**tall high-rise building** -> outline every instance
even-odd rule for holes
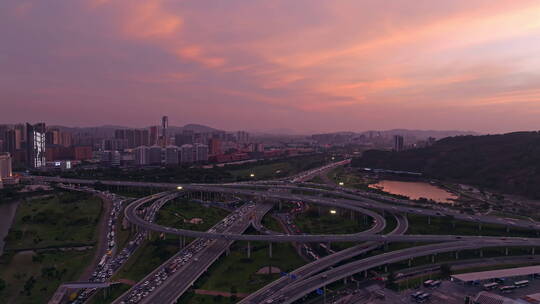
[[[134,160],[136,165],[141,166],[148,165],[149,163],[149,147],[143,146],[141,146],[134,149]]]
[[[159,127],[157,126],[152,126],[150,127],[149,138],[149,146],[159,145]]]
[[[148,148],[148,163],[151,165],[161,165],[163,162],[163,149],[159,146],[153,146]]]
[[[249,142],[249,133],[244,131],[238,131],[236,136],[238,144],[239,143],[245,144]]]
[[[194,156],[195,156],[194,149],[193,145],[189,144],[185,144],[180,147],[180,162],[184,164],[187,163],[192,163],[195,161]]]
[[[168,116],[163,116],[162,119],[162,123],[161,144],[164,148],[165,147],[168,145],[169,138],[167,137],[169,136],[167,131],[168,127]]]
[[[222,153],[221,150],[221,142],[218,138],[212,137],[214,138],[210,138],[208,142],[209,150],[209,154],[212,155],[218,155]]]
[[[195,156],[194,161],[199,162],[207,162],[208,160],[209,149],[207,145],[199,144],[195,144],[194,147],[194,154]]]
[[[12,161],[11,156],[9,153],[5,152],[6,153],[0,153],[0,183],[1,183],[3,179],[10,178],[12,177]]]
[[[46,156],[45,152],[46,136],[46,130],[45,123],[38,123],[34,125],[27,124],[26,125],[27,134],[26,132],[26,163],[28,167],[33,168],[38,168],[42,167],[46,165]]]
[[[179,148],[176,146],[167,146],[164,150],[164,163],[167,165],[178,165],[179,163]]]
[[[398,152],[403,151],[404,145],[404,140],[403,136],[399,135],[395,135],[394,138],[394,151]]]

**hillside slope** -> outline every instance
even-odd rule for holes
[[[517,132],[499,135],[471,136],[462,136],[445,138],[436,142],[433,146],[425,148],[398,152],[371,150],[364,153],[362,157],[353,160],[353,166],[415,171],[421,172],[430,177],[452,180],[499,190],[503,192],[519,194],[540,199],[540,132]]]

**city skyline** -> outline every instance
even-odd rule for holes
[[[485,133],[498,133],[537,129],[540,96],[537,54],[540,49],[540,4],[536,1],[450,1],[422,2],[394,1],[386,3],[378,1],[290,1],[254,2],[231,1],[211,5],[198,1],[179,2],[162,0],[134,1],[81,0],[40,3],[28,1],[5,1],[0,4],[0,35],[4,37],[0,54],[3,70],[0,74],[0,99],[3,123],[46,121],[49,125],[94,126],[109,124],[142,127],[154,125],[157,117],[170,115],[170,125],[197,123],[220,129],[258,131],[286,129],[301,133],[390,129],[470,130]]]

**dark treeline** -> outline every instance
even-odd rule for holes
[[[365,167],[422,172],[428,177],[465,183],[509,193],[519,194],[540,199],[540,132],[518,132],[501,135],[469,136],[450,137],[438,141],[431,147],[409,150],[398,152],[374,150],[366,151],[361,158],[354,159],[352,165],[356,167]]]

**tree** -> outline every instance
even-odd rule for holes
[[[0,279],[0,292],[1,292],[5,289],[7,285],[5,281],[2,279]]]
[[[397,289],[396,276],[396,274],[392,271],[387,275],[386,287],[390,289]]]
[[[440,267],[441,276],[444,278],[446,278],[450,277],[451,274],[452,276],[452,272],[451,265],[447,264],[442,264]]]

